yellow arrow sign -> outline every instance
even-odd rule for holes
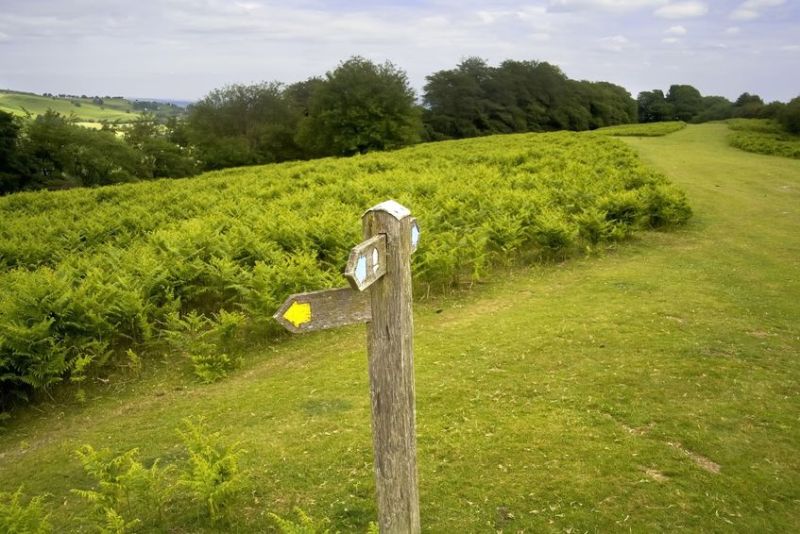
[[[306,303],[293,302],[289,308],[284,312],[283,317],[297,328],[298,328],[302,325],[311,321],[311,304],[306,302]]]
[[[369,294],[357,291],[348,287],[296,294],[287,298],[273,316],[284,328],[295,333],[307,332],[369,321],[371,317],[371,308]]]

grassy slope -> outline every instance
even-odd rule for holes
[[[616,530],[793,531],[800,522],[800,330],[796,319],[800,313],[800,234],[800,162],[749,154],[725,146],[726,125],[690,126],[665,138],[629,140],[645,157],[688,191],[696,216],[680,233],[651,233],[607,256],[509,274],[460,298],[417,303],[416,367],[422,520],[429,531],[605,531]],[[86,406],[32,408],[0,438],[0,464],[5,490],[25,481],[27,493],[52,492],[57,521],[70,516],[78,504],[66,489],[87,484],[70,452],[84,442],[121,451],[140,446],[144,457],[172,457],[177,439],[172,429],[187,415],[204,413],[211,425],[244,442],[255,491],[242,497],[241,527],[262,530],[265,509],[285,514],[296,504],[317,517],[328,515],[345,532],[374,518],[368,395],[362,326],[290,339],[276,348],[252,351],[242,372],[214,386],[184,386],[181,370],[164,368],[160,375],[102,391]]]
[[[109,99],[108,104],[101,107],[95,104],[89,99],[78,99],[82,106],[76,106],[68,99],[43,97],[43,96],[14,93],[0,93],[0,110],[23,117],[26,110],[34,115],[39,115],[44,113],[49,109],[68,116],[73,114],[80,120],[86,122],[97,122],[103,120],[111,121],[132,122],[139,114],[133,111],[128,101],[117,99]]]

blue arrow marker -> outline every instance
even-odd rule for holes
[[[355,276],[359,283],[361,283],[366,279],[367,273],[367,262],[366,257],[360,256],[357,263],[355,271]]]
[[[419,241],[420,233],[418,226],[415,224],[416,225],[412,226],[411,233],[411,244],[413,250],[417,247]]]

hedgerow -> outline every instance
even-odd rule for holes
[[[728,121],[730,132],[727,138],[730,145],[736,148],[750,152],[800,159],[800,135],[791,134],[786,131],[776,122],[772,120],[752,119],[733,119]]]
[[[0,380],[2,403],[99,370],[131,348],[141,355],[175,345],[171,336],[186,317],[203,315],[208,328],[225,329],[218,323],[224,312],[243,312],[262,336],[274,336],[278,330],[268,319],[289,293],[343,285],[341,273],[351,247],[361,241],[360,217],[364,209],[391,197],[412,209],[424,232],[414,259],[414,279],[419,292],[439,291],[484,277],[493,265],[559,259],[577,251],[620,239],[637,229],[660,228],[684,222],[691,214],[683,194],[658,174],[642,165],[631,150],[612,138],[571,133],[513,135],[420,145],[390,153],[243,168],[208,173],[198,178],[120,185],[90,190],[25,193],[0,198]],[[211,342],[199,349],[183,347],[205,381],[220,377],[233,366],[222,348]]]
[[[660,137],[678,131],[686,127],[686,123],[682,121],[669,121],[665,122],[657,122],[620,125],[601,128],[594,131],[596,133],[613,136]]]

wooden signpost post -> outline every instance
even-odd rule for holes
[[[296,333],[331,328],[348,324],[367,322],[367,337],[372,414],[372,425],[379,526],[382,533],[419,533],[420,527],[416,459],[415,402],[413,360],[413,326],[410,255],[416,250],[420,235],[419,226],[408,209],[391,199],[367,210],[362,219],[365,240],[352,249],[345,272],[351,287],[290,295],[273,317],[287,329]]]

